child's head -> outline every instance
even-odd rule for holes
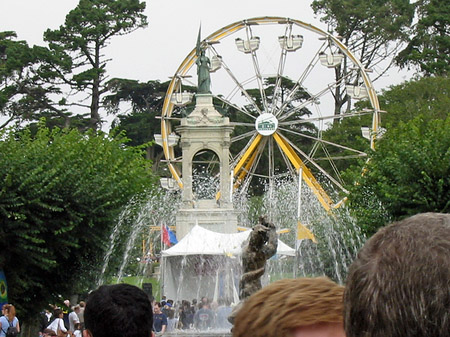
[[[77,330],[81,330],[81,323],[75,323],[74,325],[74,329]]]

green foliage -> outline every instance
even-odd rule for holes
[[[392,220],[398,220],[421,212],[450,212],[450,115],[443,120],[439,119],[430,119],[424,115],[420,115],[407,122],[400,122],[398,126],[387,131],[385,135],[379,142],[376,151],[368,164],[364,175],[353,174],[357,184],[349,187],[351,193],[349,197],[350,206],[368,234],[373,234],[377,228]]]
[[[103,50],[109,43],[112,37],[128,34],[139,28],[147,27],[147,17],[143,14],[146,4],[137,0],[80,0],[79,5],[66,16],[65,24],[56,30],[47,30],[44,34],[44,38],[49,44],[49,48],[53,53],[55,57],[48,60],[49,68],[55,69],[62,84],[67,84],[77,92],[90,91],[90,104],[84,106],[90,109],[90,127],[95,129],[100,125],[101,121],[99,112],[102,95],[108,91],[108,87],[104,84],[106,77],[106,67],[109,60],[105,56]]]
[[[381,118],[383,126],[388,129],[395,127],[401,122],[406,122],[421,114],[428,119],[439,119],[443,120],[449,115],[450,97],[450,78],[446,76],[444,77],[427,77],[405,82],[399,85],[393,86],[383,91],[379,97],[380,105],[388,113],[382,114]]]
[[[92,133],[82,134],[75,130],[63,130],[40,127],[34,137],[29,130],[3,133],[0,145],[0,239],[4,245],[0,257],[0,267],[4,269],[8,282],[10,300],[16,303],[23,319],[27,320],[61,295],[65,296],[88,289],[97,276],[110,233],[120,211],[132,197],[141,194],[151,187],[154,182],[148,162],[144,159],[140,150],[125,146],[126,139],[120,134],[110,136]]]
[[[133,80],[115,78],[109,81],[107,85],[112,93],[104,97],[103,102],[110,113],[116,113],[120,111],[121,104],[131,104],[132,109],[131,113],[124,114],[120,114],[112,126],[124,131],[130,140],[130,145],[136,146],[146,144],[146,153],[147,159],[152,160],[154,165],[152,167],[154,171],[158,171],[160,161],[163,155],[162,147],[153,143],[154,135],[160,133],[160,122],[156,117],[160,115],[165,95],[169,82],[161,83],[158,81],[150,81],[143,83]]]
[[[2,128],[12,121],[18,122],[36,120],[43,116],[59,118],[63,120],[62,125],[69,115],[62,106],[52,101],[51,95],[59,95],[62,91],[51,83],[54,78],[51,73],[46,72],[42,66],[47,58],[50,56],[47,49],[37,46],[29,47],[25,41],[15,41],[16,36],[15,32],[2,32],[0,35],[0,114],[8,117],[7,121],[0,127]]]
[[[375,1],[353,0],[314,0],[311,5],[315,14],[322,14],[321,21],[327,23],[331,30],[342,38],[342,42],[355,56],[361,63],[365,69],[376,68],[380,76],[391,66],[391,62],[382,62],[391,60],[395,55],[400,44],[400,39],[404,37],[412,21],[414,13],[414,6],[407,0],[383,0]],[[346,59],[341,65],[335,68],[335,75],[336,83],[343,81],[358,85],[359,76],[349,77],[355,64]],[[341,87],[337,86],[334,93],[335,105],[335,114],[339,114],[347,104],[346,110],[350,110],[350,98]],[[378,78],[372,78],[373,82]]]
[[[407,40],[407,45],[405,49],[400,52],[396,59],[397,64],[403,67],[407,67],[412,66],[418,69],[427,76],[432,75],[447,75],[450,68],[450,3],[445,0],[421,0],[416,3],[418,21],[413,28],[410,35]]]
[[[413,15],[413,6],[406,0],[390,0],[374,1],[352,0],[314,0],[311,6],[316,14],[321,13],[325,15],[320,19],[329,24],[336,32],[346,40],[350,40],[351,36],[363,36],[364,41],[387,41],[398,38],[400,35],[405,33],[405,29],[411,22]]]

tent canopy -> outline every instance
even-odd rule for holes
[[[236,233],[228,234],[214,232],[197,225],[195,225],[188,234],[184,237],[175,245],[161,252],[163,257],[193,255],[216,255],[237,256],[241,254],[243,242],[247,239],[251,232],[251,230]],[[277,255],[295,256],[295,250],[278,239]]]

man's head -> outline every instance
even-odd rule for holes
[[[312,332],[315,336],[344,337],[343,322],[343,296],[344,288],[325,277],[313,278],[286,279],[275,282],[263,288],[249,297],[245,302],[235,317],[233,331],[233,337],[241,337],[248,336],[250,331],[253,337],[307,336]],[[316,334],[323,329],[329,333]]]
[[[162,307],[162,304],[159,302],[155,302],[154,305],[154,312],[155,314],[159,314],[163,311],[161,311]]]
[[[83,337],[150,337],[152,333],[153,317],[151,303],[146,293],[142,290],[134,286],[126,284],[118,284],[114,285],[102,286],[90,294],[86,304],[84,316],[86,329],[83,333]]]
[[[420,336],[448,336],[450,329],[450,214],[425,213],[411,217],[383,228],[368,240],[349,269],[345,294],[345,329],[348,337],[405,336],[411,337]]]

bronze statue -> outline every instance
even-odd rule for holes
[[[239,286],[240,290],[239,294],[240,302],[233,310],[228,319],[232,324],[237,313],[243,305],[244,301],[250,296],[262,288],[261,278],[265,271],[266,261],[272,257],[277,252],[278,238],[275,227],[272,223],[268,223],[264,217],[260,217],[259,222],[253,229],[249,237],[244,243],[242,254],[242,261],[243,273],[240,280]]]
[[[197,42],[196,51],[197,60],[196,61],[197,66],[198,84],[197,93],[202,94],[207,94],[211,93],[210,88],[211,81],[210,78],[210,62],[209,58],[205,54],[205,48],[201,47],[200,37],[201,33],[199,28],[199,33]]]
[[[241,300],[244,300],[251,295],[262,288],[261,282],[261,278],[265,271],[266,261],[272,257],[276,253],[278,241],[278,237],[276,232],[275,227],[272,223],[268,223],[264,217],[260,217],[260,223],[254,227],[248,239],[244,245],[242,256],[243,275],[241,276],[240,285],[239,283],[240,291],[239,296]]]

